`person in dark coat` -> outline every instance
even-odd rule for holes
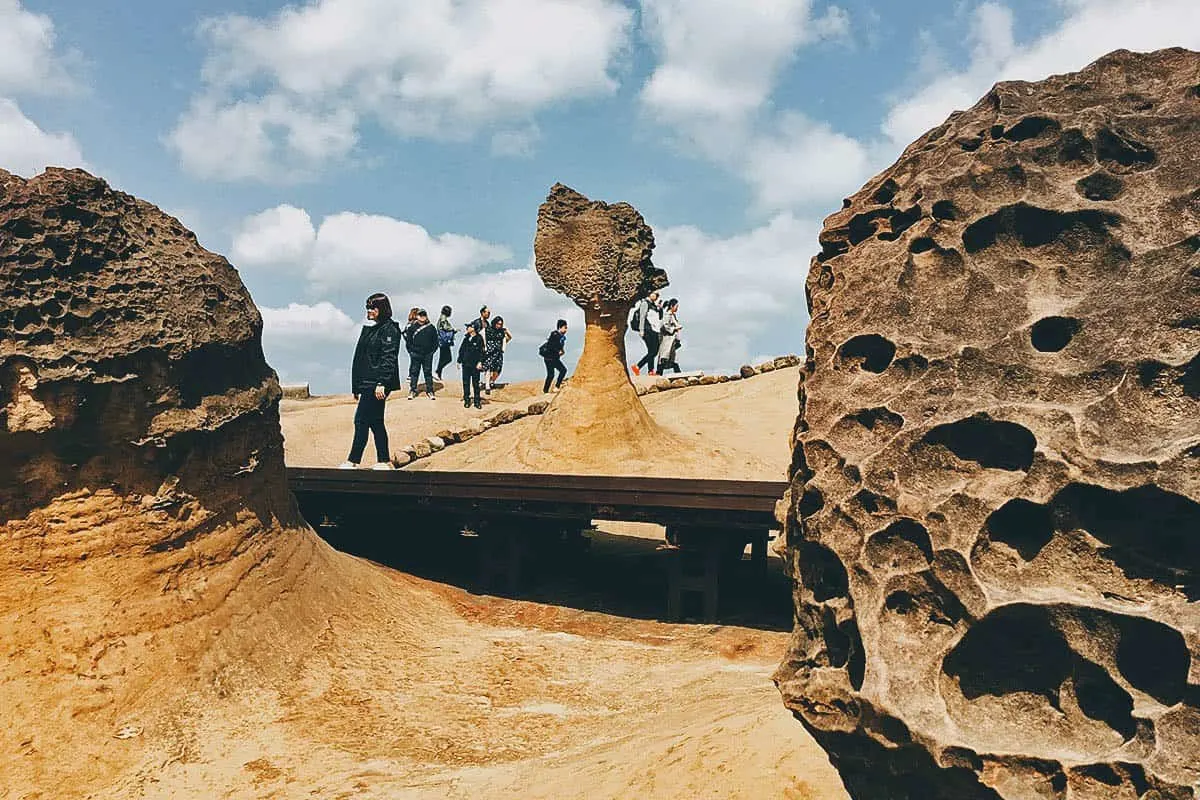
[[[474,323],[466,325],[466,332],[458,351],[457,361],[461,369],[463,388],[463,397],[464,407],[470,407],[472,403],[472,389],[474,394],[473,401],[475,408],[482,408],[480,389],[480,373],[484,367],[483,362],[485,347],[483,337],[475,330]]]
[[[416,317],[405,330],[404,336],[410,357],[409,377],[410,391],[407,399],[414,399],[417,395],[417,386],[420,373],[424,371],[426,390],[426,395],[431,399],[435,399],[433,380],[433,358],[439,347],[439,341],[436,329],[430,322],[425,309],[418,309]]]
[[[553,390],[558,391],[566,375],[566,368],[562,361],[565,350],[566,334],[569,327],[565,319],[558,319],[555,330],[551,331],[546,342],[539,349],[539,353],[543,358],[546,368],[546,376],[542,393],[550,393],[552,380],[557,371],[557,379]]]
[[[400,387],[398,355],[402,335],[399,326],[393,318],[390,303],[386,295],[377,292],[366,299],[367,324],[363,326],[352,360],[352,394],[358,402],[354,419],[354,437],[348,459],[340,467],[346,469],[356,468],[361,461],[369,435],[374,437],[377,461],[373,469],[391,469],[387,432],[383,421],[387,395]]]
[[[505,349],[513,334],[505,327],[503,316],[494,316],[483,332],[485,345],[484,365],[487,369],[484,381],[484,393],[490,396],[492,388],[503,369]]]

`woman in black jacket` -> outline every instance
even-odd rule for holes
[[[483,337],[475,329],[475,322],[466,326],[466,333],[459,349],[457,361],[461,368],[463,387],[463,397],[464,407],[470,407],[472,403],[471,396],[473,387],[474,397],[474,404],[475,408],[481,408],[480,383],[480,372],[483,368],[483,363],[485,346]]]
[[[366,300],[367,324],[363,326],[352,361],[352,392],[358,403],[354,419],[354,438],[348,459],[340,467],[344,469],[353,469],[360,463],[369,434],[373,434],[377,456],[376,469],[391,469],[387,432],[384,425],[384,412],[387,395],[400,387],[398,361],[401,332],[399,326],[393,319],[390,303],[386,295],[377,292]]]

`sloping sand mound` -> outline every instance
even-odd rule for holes
[[[285,483],[276,378],[261,357],[259,317],[231,266],[203,249],[176,220],[80,171],[51,170],[29,181],[0,172],[0,488],[0,706],[0,797],[541,797],[666,796],[668,787],[687,786],[699,797],[842,797],[829,766],[771,698],[766,678],[785,634],[634,623],[592,613],[480,598],[390,571],[331,550],[300,521]],[[380,534],[394,534],[401,522],[380,520]],[[765,729],[773,738],[750,746],[748,736]]]

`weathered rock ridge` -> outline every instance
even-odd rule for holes
[[[352,608],[388,608],[402,593],[381,573],[331,550],[303,523],[288,490],[282,454],[276,377],[262,357],[260,317],[232,266],[202,248],[177,220],[81,171],[52,169],[28,181],[0,170],[0,643],[0,703],[6,723],[0,727],[0,785],[19,796],[143,796],[134,775],[151,778],[195,739],[197,719],[224,703],[294,681],[296,666],[328,632],[333,616]]]
[[[787,545],[797,582],[794,643],[776,678],[787,704],[830,754],[852,796],[860,799],[1193,798],[1200,783],[1200,198],[1200,54],[1177,49],[1143,55],[1118,50],[1075,74],[998,85],[977,104],[919,139],[826,221],[807,284],[811,315],[795,442]]]
[[[534,246],[536,270],[547,286],[568,296],[585,311],[584,347],[572,377],[544,414],[534,434],[522,447],[521,460],[531,467],[544,470],[597,469],[619,462],[650,462],[661,452],[664,436],[642,404],[628,375],[625,347],[626,319],[634,301],[667,284],[666,272],[652,265],[653,233],[640,214],[628,203],[610,204],[589,199],[562,184],[555,184],[539,210]]]

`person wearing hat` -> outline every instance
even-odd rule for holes
[[[415,319],[409,324],[404,333],[410,356],[409,377],[410,391],[408,399],[414,399],[417,395],[418,380],[422,369],[425,377],[426,395],[431,399],[435,399],[433,379],[433,358],[440,348],[436,329],[430,322],[425,309],[418,309]]]

